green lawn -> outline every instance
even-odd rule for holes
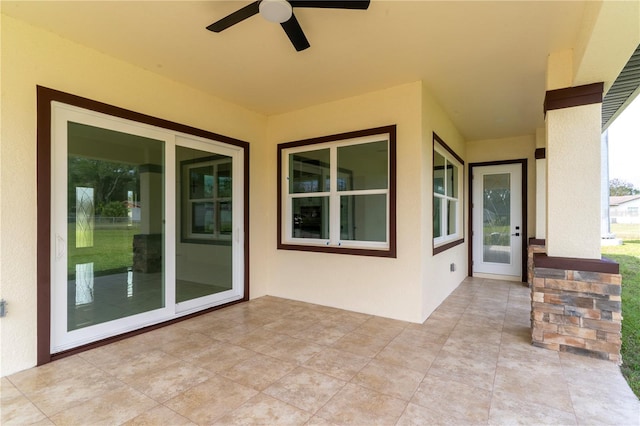
[[[623,224],[615,223],[611,225],[610,231],[618,238],[625,240],[640,240],[640,224]]]
[[[622,332],[622,354],[623,364],[621,368],[623,374],[636,395],[640,397],[640,239],[625,240],[623,245],[619,246],[602,247],[602,255],[619,263],[622,276],[622,307],[623,311]]]
[[[99,275],[104,272],[121,270],[124,271],[127,267],[131,267],[133,262],[133,235],[140,233],[139,227],[135,226],[131,227],[124,225],[118,225],[109,227],[103,225],[93,230],[93,247],[75,248],[75,228],[72,224],[69,226],[68,245],[68,272],[70,276],[75,276],[75,265],[85,263],[94,263],[94,274]]]

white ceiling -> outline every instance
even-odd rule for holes
[[[280,26],[266,21],[259,14],[220,33],[207,32],[206,26],[250,2],[249,1],[1,1],[3,13],[48,29],[64,37],[258,112],[272,115],[422,79],[468,141],[531,134],[544,124],[542,106],[545,89],[545,74],[548,54],[577,46],[586,3],[580,1],[412,1],[372,0],[369,10],[293,9],[311,45],[306,51],[296,52]]]

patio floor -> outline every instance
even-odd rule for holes
[[[393,425],[462,424],[640,424],[640,404],[614,363],[531,347],[529,333],[529,290],[518,283],[469,278],[422,325],[403,322],[267,296],[240,304],[2,378],[1,424],[164,425],[200,424]]]

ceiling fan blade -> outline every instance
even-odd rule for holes
[[[311,47],[298,21],[293,14],[288,21],[281,23],[281,25],[293,45],[297,51],[301,51]]]
[[[258,0],[236,11],[225,17],[206,27],[206,29],[215,32],[220,32],[250,17],[259,13],[259,6],[260,0]]]
[[[315,8],[347,9],[357,9],[364,10],[368,9],[371,0],[300,0],[288,0],[292,7]]]

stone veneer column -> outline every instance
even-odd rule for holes
[[[533,257],[532,312],[532,345],[563,352],[569,352],[612,361],[620,365],[621,331],[621,277],[618,264],[604,260],[590,260],[547,257],[545,253],[534,253]]]

